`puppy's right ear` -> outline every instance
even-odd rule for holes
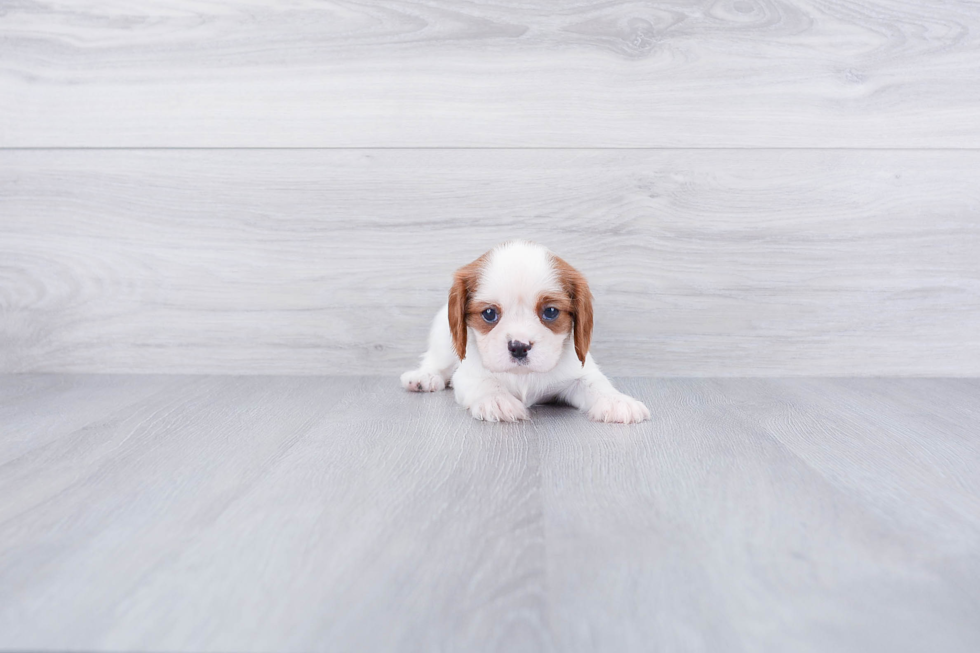
[[[481,257],[475,261],[457,270],[454,276],[454,282],[450,290],[448,305],[448,316],[454,349],[459,359],[463,360],[466,354],[467,336],[467,327],[466,322],[469,297],[475,291],[484,257]]]

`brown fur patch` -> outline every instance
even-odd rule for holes
[[[476,291],[481,273],[489,252],[459,269],[454,273],[454,282],[450,290],[448,316],[454,349],[460,360],[465,359],[467,340],[467,328],[471,306],[470,298]],[[492,327],[480,318],[484,325]],[[476,328],[476,324],[468,325]]]
[[[564,292],[560,294],[544,294],[539,297],[535,308],[538,318],[548,329],[557,334],[566,334],[572,331],[573,323],[572,302],[570,296]],[[543,320],[542,313],[546,307],[553,307],[559,309],[559,314],[557,318],[551,321]]]
[[[593,316],[592,295],[585,277],[573,267],[559,257],[552,255],[554,266],[558,274],[560,282],[570,299],[572,307],[573,333],[574,345],[578,359],[584,364],[590,346],[593,327]]]

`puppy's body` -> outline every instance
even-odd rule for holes
[[[429,346],[418,369],[404,373],[400,379],[407,390],[432,392],[453,385],[456,401],[469,410],[474,418],[492,421],[514,421],[528,418],[527,406],[557,400],[587,412],[596,421],[631,423],[649,418],[649,412],[642,403],[617,391],[599,369],[588,352],[592,328],[591,294],[584,277],[544,247],[523,241],[514,241],[499,246],[457,271],[448,302],[435,317],[429,336]]]

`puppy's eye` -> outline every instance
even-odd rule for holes
[[[559,314],[559,310],[554,307],[546,307],[542,312],[542,316],[544,320],[548,321],[552,321],[556,319]]]
[[[497,310],[491,307],[487,307],[481,314],[484,320],[488,323],[494,323],[498,320],[498,315]]]

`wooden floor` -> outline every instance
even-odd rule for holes
[[[476,423],[455,406],[449,393],[422,396],[400,392],[395,378],[9,375],[0,378],[0,649],[241,651],[632,651],[980,651],[980,379],[624,379],[618,384],[650,405],[654,420],[636,427],[597,426],[569,408],[539,407],[526,425]]]

